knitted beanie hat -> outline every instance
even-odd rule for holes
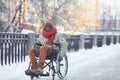
[[[52,23],[50,22],[46,22],[44,27],[53,27]]]

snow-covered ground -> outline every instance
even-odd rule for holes
[[[73,79],[69,79],[70,75],[72,77],[73,74],[70,74],[73,72],[70,72],[75,70],[73,69],[78,69],[76,68],[80,66],[83,67],[86,65],[91,64],[95,61],[94,60],[97,60],[100,58],[101,55],[103,60],[104,59],[109,58],[106,56],[108,56],[107,54],[111,55],[117,52],[120,52],[120,44],[116,44],[116,45],[111,44],[110,46],[103,45],[105,46],[98,48],[99,47],[94,47],[91,49],[86,50],[82,49],[81,49],[77,52],[71,52],[67,53],[69,62],[69,69],[67,78],[64,80],[73,80],[74,78]],[[30,78],[29,77],[25,75],[24,71],[28,68],[29,63],[29,59],[30,58],[26,57],[26,61],[22,63],[17,63],[9,65],[0,66],[0,80],[30,80]],[[79,66],[74,66],[72,65],[76,64]],[[78,80],[80,79],[76,79],[74,80]],[[87,64],[84,63],[87,62]],[[84,80],[86,79],[81,79]],[[101,80],[103,79],[98,79]],[[91,59],[95,59],[93,60]],[[97,64],[99,64],[98,62]],[[47,80],[49,80],[48,78]]]

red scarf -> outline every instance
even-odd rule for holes
[[[46,32],[45,28],[44,30],[43,28],[42,34],[44,37],[48,39],[49,40],[45,43],[48,45],[52,45],[54,40],[55,35],[57,31],[58,30],[54,27],[52,27],[49,32]]]

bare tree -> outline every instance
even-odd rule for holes
[[[6,11],[7,13],[7,8],[5,2],[4,0],[4,2],[1,0],[0,1],[0,31],[3,31],[3,28],[6,22],[4,18],[5,16]]]
[[[55,25],[59,23],[58,19],[59,20],[61,18],[67,21],[67,20],[68,19],[63,16],[67,16],[65,11],[66,7],[66,5],[71,5],[73,1],[74,2],[76,1],[66,0],[32,0],[33,7],[34,7],[38,16],[41,21],[42,23],[43,21],[43,25],[45,21],[48,20],[53,21],[51,22]]]

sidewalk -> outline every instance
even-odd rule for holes
[[[87,61],[89,59],[95,58],[95,56],[102,56],[106,54],[112,54],[111,51],[118,50],[118,52],[120,48],[120,44],[113,45],[113,44],[110,46],[104,46],[100,48],[95,47],[92,49],[86,50],[82,49],[77,52],[73,52],[67,53],[69,62],[69,64],[79,64],[78,63],[79,60],[81,64],[83,60],[84,62],[85,60]],[[22,78],[19,80],[23,79],[26,80],[24,79],[29,78],[25,75],[24,71],[28,68],[29,64],[29,59],[27,55],[26,60],[26,61],[22,63],[18,63],[9,65],[0,66],[0,73],[1,77],[0,75],[0,80],[15,80],[19,78]],[[69,69],[71,69],[71,66],[69,65]]]

